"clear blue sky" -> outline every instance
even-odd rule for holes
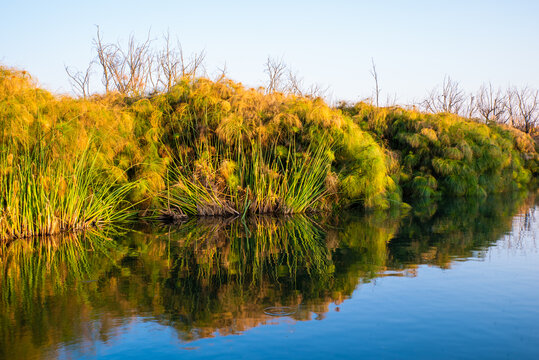
[[[369,71],[371,56],[376,61],[383,97],[397,93],[399,102],[418,100],[447,75],[457,80],[468,90],[475,90],[483,82],[491,81],[494,85],[504,87],[509,84],[539,87],[539,1],[323,1],[133,1],[41,1],[5,0],[0,25],[0,60],[2,64],[28,70],[47,88],[55,92],[69,92],[70,88],[64,69],[64,64],[83,69],[92,57],[92,39],[95,35],[95,24],[100,26],[106,41],[125,40],[132,33],[141,40],[149,29],[156,38],[168,30],[178,36],[187,52],[204,49],[207,54],[207,67],[210,74],[226,61],[230,77],[249,86],[261,85],[264,81],[263,64],[268,55],[281,58],[304,77],[306,82],[316,82],[331,87],[334,99],[356,100],[370,95],[373,84]]]

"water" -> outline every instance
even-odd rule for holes
[[[412,214],[340,214],[334,218],[306,217],[214,220],[201,219],[174,226],[145,226],[122,233],[91,233],[67,236],[40,243],[19,240],[1,248],[0,359],[78,359],[263,358],[386,358],[390,359],[421,358],[502,358],[539,359],[539,201],[516,194],[490,198],[480,203],[462,200],[415,208]]]

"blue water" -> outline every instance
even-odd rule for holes
[[[243,284],[238,291],[230,291],[230,282],[222,280],[219,285],[193,282],[196,291],[186,290],[179,283],[200,275],[189,274],[172,283],[163,264],[149,268],[146,261],[126,262],[116,278],[110,272],[91,284],[83,309],[88,312],[82,331],[79,317],[71,319],[73,331],[33,345],[39,350],[28,357],[71,359],[187,359],[278,359],[283,358],[306,359],[342,358],[393,359],[539,359],[539,207],[533,202],[528,205],[517,204],[513,213],[496,216],[489,212],[472,220],[474,224],[484,224],[471,231],[459,221],[443,217],[418,220],[398,219],[382,249],[347,245],[328,241],[334,271],[331,276],[309,282],[309,275],[291,285],[283,281],[284,274],[273,278],[269,274],[264,284],[256,282]],[[145,288],[124,288],[100,297],[102,293],[122,279],[128,284],[137,267],[144,267]],[[294,314],[286,316],[269,316],[260,310],[272,306],[289,305]],[[188,297],[206,305],[190,314],[169,298],[174,298],[182,305]],[[42,306],[56,309],[55,316],[62,317],[62,301],[55,302],[57,295],[49,294]],[[345,286],[335,284],[350,278],[350,273],[359,276],[348,294]],[[452,230],[433,231],[434,224],[460,224]],[[31,336],[32,330],[22,326],[16,330],[19,337]],[[501,227],[495,238],[482,238],[495,227]],[[8,358],[22,358],[21,353],[3,354]],[[348,269],[343,276],[338,275],[340,267]],[[59,331],[49,324],[47,332]],[[352,236],[366,236],[354,230]],[[402,225],[415,220],[414,226]],[[251,290],[256,296],[244,295]],[[201,298],[209,294],[213,300]],[[134,250],[131,259],[138,255]]]
[[[180,342],[175,332],[144,317],[135,316],[125,325],[120,328],[113,340],[86,345],[85,351],[92,349],[90,354],[80,354],[75,350],[81,345],[62,347],[60,358],[68,358],[74,354],[83,358],[123,359],[172,358],[176,357],[203,359],[215,358],[252,359],[296,358],[301,359],[338,357],[349,358],[448,358],[539,359],[539,257],[535,242],[528,237],[522,245],[526,250],[517,251],[506,249],[509,239],[503,239],[486,253],[484,259],[472,258],[465,262],[458,262],[449,271],[420,265],[416,277],[385,277],[357,288],[351,298],[338,305],[331,304],[323,315],[312,314],[313,321],[294,321],[284,318],[269,320],[269,324],[253,328],[239,334],[223,336],[216,332],[213,337],[187,343]]]

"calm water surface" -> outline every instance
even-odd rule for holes
[[[286,358],[310,359],[327,358],[446,358],[539,359],[539,206],[535,196],[512,195],[475,202],[462,200],[415,208],[411,214],[341,214],[337,217],[308,219],[304,217],[214,220],[200,219],[172,226],[145,227],[120,233],[86,233],[42,242],[16,241],[0,249],[0,359],[61,359]]]

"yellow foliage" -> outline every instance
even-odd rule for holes
[[[427,138],[432,142],[434,142],[438,141],[438,138],[436,132],[432,129],[428,128],[424,128],[422,129],[421,130],[421,134]]]

